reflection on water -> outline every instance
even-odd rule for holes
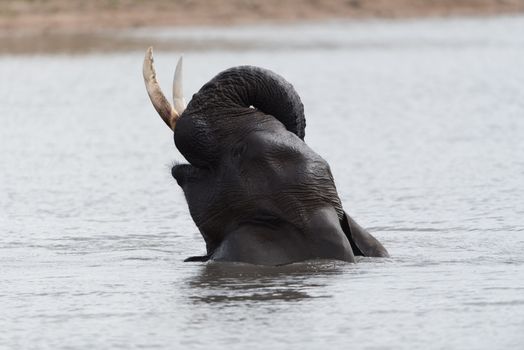
[[[524,322],[524,184],[524,68],[524,17],[488,19],[337,23],[297,27],[172,31],[125,33],[124,38],[145,44],[139,51],[88,55],[0,56],[0,120],[0,303],[0,348],[84,349],[123,348],[269,349],[383,348],[522,349]],[[144,89],[141,68],[144,50],[152,36],[157,42],[200,41],[203,47],[185,52],[186,97],[221,70],[239,64],[261,65],[279,72],[292,82],[303,99],[308,123],[306,142],[329,162],[345,209],[379,238],[391,253],[391,259],[360,259],[357,264],[317,261],[274,268],[229,264],[182,263],[185,258],[203,253],[204,243],[189,215],[184,198],[170,174],[172,162],[184,160],[173,145],[172,134],[153,110]],[[161,53],[156,56],[160,83],[168,83],[180,51]],[[251,43],[251,49],[198,51],[211,42]]]
[[[197,295],[192,297],[195,302],[214,303],[221,303],[245,301],[259,302],[276,300],[295,301],[308,298],[327,297],[329,296],[312,296],[307,293],[308,289],[326,287],[325,282],[319,284],[316,280],[321,277],[324,282],[327,278],[334,278],[342,272],[338,266],[346,263],[331,261],[313,261],[283,266],[275,267],[255,266],[247,264],[229,263],[208,263],[203,265],[196,276],[188,280],[188,287],[194,290]]]
[[[307,298],[311,298],[308,294],[294,290],[287,289],[262,292],[256,292],[251,294],[241,295],[210,295],[203,297],[194,297],[195,301],[207,303],[223,303],[232,302],[255,301],[260,302],[264,301],[283,300],[291,301],[304,299]],[[261,285],[255,286],[259,288],[262,286]]]

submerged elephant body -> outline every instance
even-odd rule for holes
[[[305,133],[305,121],[302,103],[294,88],[281,77],[270,71],[258,67],[242,66],[224,71],[202,87],[193,97],[187,108],[162,117],[174,130],[175,145],[190,163],[173,166],[172,174],[183,190],[192,216],[206,243],[207,252],[205,256],[188,258],[189,261],[230,261],[269,265],[278,265],[318,258],[354,262],[354,255],[375,256],[388,256],[387,251],[379,242],[357,224],[343,211],[328,163],[306,145],[303,140]],[[148,88],[153,103],[158,112],[168,109],[155,96]],[[146,86],[155,78],[154,73],[147,75],[145,63],[144,75]]]

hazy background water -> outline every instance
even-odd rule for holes
[[[183,160],[173,145],[171,132],[155,113],[146,95],[141,76],[142,51],[80,55],[0,56],[0,167],[0,348],[135,348],[312,349],[332,347],[364,349],[417,348],[517,349],[524,346],[524,39],[524,17],[389,22],[379,21],[281,27],[256,27],[236,29],[144,30],[119,34],[149,42],[180,40],[227,43],[209,50],[185,48],[185,84],[188,97],[217,72],[234,65],[251,64],[273,69],[294,84],[305,104],[307,120],[306,142],[330,162],[345,209],[380,239],[389,250],[391,259],[361,259],[358,264],[323,261],[276,268],[190,263],[182,263],[183,258],[204,252],[204,245],[188,213],[183,195],[170,175],[171,163]],[[157,70],[166,92],[180,51],[156,52]]]

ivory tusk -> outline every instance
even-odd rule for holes
[[[174,75],[173,84],[173,102],[175,111],[180,115],[182,114],[186,107],[185,99],[183,92],[183,75],[182,71],[183,63],[183,57],[180,57],[177,63]]]
[[[153,51],[152,47],[149,47],[144,58],[143,69],[143,76],[147,92],[154,107],[166,124],[173,130],[175,130],[176,122],[180,115],[173,107],[166,98],[161,89],[156,78],[156,73],[154,67]]]

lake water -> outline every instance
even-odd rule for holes
[[[419,349],[523,349],[524,343],[524,16],[486,19],[346,22],[275,27],[266,26],[228,29],[140,30],[118,35],[142,42],[143,50],[81,54],[0,55],[0,167],[0,349],[133,348],[256,349]],[[181,262],[184,258],[204,252],[204,244],[189,215],[183,196],[170,174],[171,163],[184,160],[173,145],[171,133],[156,114],[147,98],[141,75],[142,56],[149,43],[195,42],[185,47],[185,89],[188,97],[221,69],[249,63],[273,69],[294,84],[305,104],[307,121],[306,142],[330,163],[345,209],[382,241],[392,256],[388,259],[360,259],[356,265],[325,260],[275,268]],[[179,51],[166,46],[155,54],[159,79],[167,92]]]

